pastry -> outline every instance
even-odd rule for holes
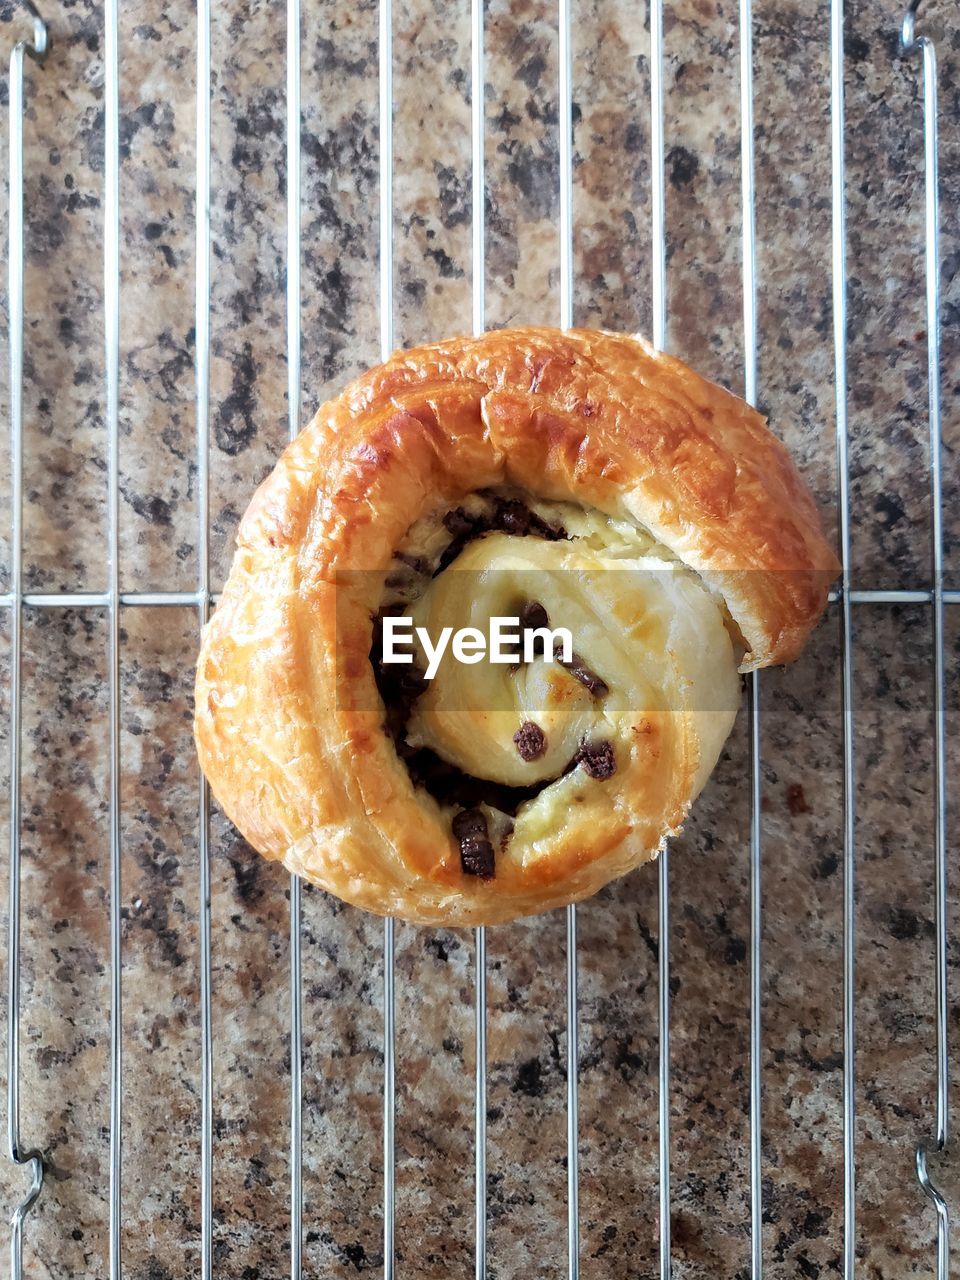
[[[498,922],[574,902],[656,855],[679,826],[717,759],[740,705],[740,672],[793,660],[820,617],[839,566],[821,531],[814,502],[785,449],[754,409],[636,336],[520,327],[398,352],[322,407],[258,490],[241,524],[231,574],[204,636],[197,670],[195,732],[201,765],[224,811],[259,853],[361,908],[418,922],[456,926]]]

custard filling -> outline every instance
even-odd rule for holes
[[[416,652],[412,665],[389,669],[382,664],[376,627],[372,654],[389,730],[414,783],[433,795],[450,821],[465,873],[489,877],[514,832],[523,834],[525,848],[547,841],[570,807],[590,789],[610,785],[650,713],[692,716],[699,745],[694,794],[702,787],[731,728],[740,701],[739,660],[719,599],[645,530],[575,504],[545,501],[505,492],[469,494],[456,508],[439,510],[418,519],[397,550],[386,577],[379,615],[403,613],[432,636],[445,628],[487,630],[492,618],[517,617],[521,623],[563,625],[573,637],[574,653],[564,662],[559,652],[505,664],[444,662],[429,682],[423,653]]]

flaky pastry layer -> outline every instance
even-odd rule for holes
[[[576,901],[653,855],[679,826],[719,748],[697,720],[697,699],[683,695],[697,677],[695,650],[661,640],[659,698],[641,697],[617,722],[618,773],[607,779],[564,777],[530,803],[551,815],[525,832],[523,807],[493,880],[464,874],[448,807],[415,785],[388,732],[369,657],[372,628],[393,554],[423,514],[455,508],[466,494],[506,488],[631,525],[691,572],[690,589],[715,600],[717,613],[710,658],[732,670],[733,657],[718,657],[725,614],[743,651],[742,670],[794,659],[822,612],[838,563],[823,538],[813,502],[786,451],[752,408],[640,339],[607,333],[529,328],[495,332],[397,353],[322,407],[258,490],[241,525],[233,567],[216,612],[205,630],[197,672],[195,733],[202,766],[226,814],[261,853],[360,907],[421,922],[461,925],[501,921]],[[569,541],[542,544],[552,556],[570,555]],[[553,789],[565,787],[562,803],[543,802]],[[617,652],[617,674],[624,679],[630,664]]]

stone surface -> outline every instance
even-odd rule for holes
[[[47,1180],[25,1230],[26,1275],[74,1280],[106,1274],[109,1096],[108,704],[105,618],[91,610],[27,611],[24,627],[21,1115],[24,1140],[46,1152]],[[122,620],[123,1272],[134,1280],[176,1280],[199,1273],[200,1151],[198,779],[190,738],[190,690],[197,621],[192,609],[125,609]],[[914,1146],[934,1131],[931,660],[929,609],[856,607],[858,1274],[890,1280],[931,1274],[935,1223],[913,1175]],[[781,1280],[842,1274],[842,727],[836,610],[795,667],[763,675],[763,1171],[765,1275]],[[107,577],[103,325],[103,34],[100,8],[82,0],[47,10],[56,46],[45,68],[28,67],[24,578],[29,591],[103,590]],[[199,579],[194,360],[195,9],[181,0],[121,5],[121,573],[124,590],[192,590]],[[850,485],[854,586],[907,587],[929,583],[930,540],[922,254],[922,143],[917,66],[897,56],[898,7],[887,0],[854,0],[846,16]],[[749,737],[745,712],[672,857],[672,1234],[675,1277],[749,1275]],[[238,517],[288,435],[284,323],[285,39],[283,6],[234,0],[213,10],[210,544],[214,588],[226,572]],[[834,528],[837,504],[830,256],[828,7],[760,0],[754,6],[760,401],[799,459]],[[271,1280],[289,1270],[289,882],[213,814],[214,1257],[217,1274]],[[580,908],[580,1186],[582,1274],[612,1280],[658,1273],[657,872],[648,866]],[[302,901],[304,1275],[347,1277],[382,1268],[382,924],[309,889]],[[303,12],[303,415],[378,355],[377,5],[317,0]],[[503,1279],[566,1274],[565,920],[556,914],[489,933],[488,1274]],[[679,0],[665,5],[669,345],[734,390],[743,390],[738,29],[734,0]],[[473,1250],[473,936],[397,926],[397,1258],[402,1275],[469,1274]],[[471,328],[469,5],[395,3],[395,325],[398,344]],[[624,0],[573,0],[575,313],[582,324],[651,328],[649,30],[644,9]],[[559,314],[556,12],[531,0],[487,0],[487,323],[557,320]],[[959,587],[957,450],[960,27],[947,0],[924,10],[941,59],[944,449],[948,582]],[[960,620],[947,610],[951,775],[956,778]],[[3,455],[0,532],[8,574],[10,471]],[[4,1162],[0,1185],[8,1209],[25,1181]],[[22,10],[1,2],[4,35],[26,30]]]

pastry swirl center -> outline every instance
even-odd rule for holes
[[[441,803],[484,805],[511,813],[538,795],[537,807],[574,772],[600,786],[634,753],[638,736],[649,735],[651,721],[674,713],[697,718],[705,773],[713,764],[740,700],[737,662],[719,605],[697,578],[671,557],[642,529],[572,504],[538,502],[533,510],[515,498],[471,494],[460,507],[418,521],[398,550],[385,594],[385,611],[404,613],[435,642],[445,628],[490,633],[492,619],[518,617],[523,625],[567,628],[575,650],[571,662],[548,661],[539,650],[533,661],[464,663],[447,656],[429,682],[421,678],[428,660],[422,651],[413,667],[393,669],[406,688],[393,712],[394,737],[416,783],[426,785]]]

